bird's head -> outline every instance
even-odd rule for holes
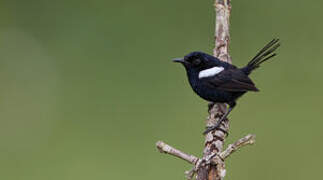
[[[183,57],[185,58],[179,58],[173,59],[173,62],[180,63],[184,66],[187,71],[191,71],[198,72],[214,67],[219,66],[221,66],[221,61],[215,57],[202,52],[192,52],[190,53]]]

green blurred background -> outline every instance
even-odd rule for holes
[[[183,68],[171,62],[172,58],[182,56],[191,51],[199,50],[212,53],[214,24],[213,0],[204,1],[188,0],[143,0],[139,1],[123,0],[108,1],[98,0],[87,1],[81,0],[52,1],[44,0],[0,0],[0,180],[34,180],[147,179],[184,179],[184,171],[192,167],[185,162],[157,152],[154,142],[162,140],[186,152],[200,156],[202,151],[204,122],[207,115],[206,108],[207,103],[196,96],[189,87]],[[233,155],[227,160],[227,179],[241,180],[260,179],[264,180],[281,179],[320,179],[323,159],[322,106],[323,27],[322,12],[323,1],[279,0],[257,0],[243,1],[233,0],[231,23],[231,54],[235,65],[242,66],[266,43],[275,37],[281,38],[282,44],[278,57],[254,73],[252,77],[260,89],[260,93],[250,93],[239,100],[237,107],[230,116],[231,122],[230,135],[226,143],[231,143],[250,132],[257,135],[256,145],[248,147]]]

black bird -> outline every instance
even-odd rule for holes
[[[215,129],[218,129],[223,120],[224,120],[236,105],[236,100],[248,91],[259,91],[248,76],[252,71],[260,66],[260,64],[275,56],[274,51],[280,46],[279,39],[274,39],[260,50],[252,60],[243,68],[238,68],[235,66],[222,61],[215,57],[202,52],[191,52],[183,58],[174,59],[173,61],[183,64],[186,70],[189,82],[194,92],[204,99],[213,103],[219,102],[220,103],[225,103],[229,105],[229,109],[227,111],[217,123],[216,126],[208,127],[204,133],[205,134]]]

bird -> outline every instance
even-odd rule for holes
[[[173,62],[182,64],[185,68],[189,83],[194,92],[203,99],[212,103],[224,103],[228,105],[228,109],[217,123],[213,126],[207,127],[203,134],[206,134],[219,128],[223,120],[225,120],[237,103],[237,99],[239,98],[247,92],[251,91],[255,92],[259,91],[254,82],[250,79],[249,75],[263,63],[277,55],[275,51],[280,45],[279,39],[275,38],[264,46],[248,63],[247,65],[241,68],[236,67],[236,66],[220,60],[218,58],[203,52],[195,51],[188,54],[182,58],[173,59]]]

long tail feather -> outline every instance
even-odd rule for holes
[[[273,40],[269,42],[266,46],[259,51],[253,59],[249,62],[245,68],[243,68],[248,75],[252,70],[253,70],[259,67],[261,63],[265,62],[266,61],[275,56],[276,56],[276,53],[272,53],[280,46],[279,39],[273,39]]]

